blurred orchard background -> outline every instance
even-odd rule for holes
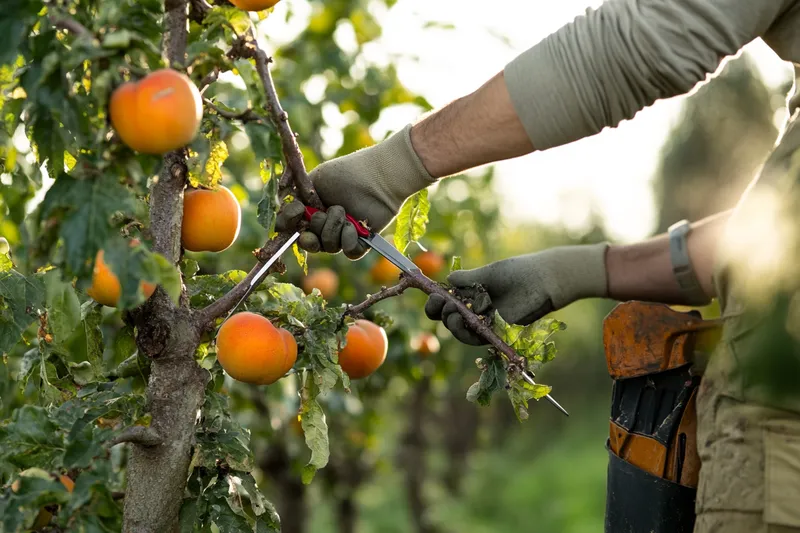
[[[410,291],[375,308],[393,318],[387,362],[351,395],[340,393],[326,405],[332,459],[311,485],[302,485],[299,473],[309,454],[291,418],[297,407],[290,379],[267,389],[261,401],[248,394],[236,395],[238,420],[251,431],[260,488],[277,506],[286,533],[492,533],[497,531],[600,532],[603,528],[607,434],[610,386],[601,345],[602,320],[614,303],[587,300],[556,314],[568,327],[554,337],[559,356],[537,376],[572,415],[567,419],[545,402],[532,402],[529,419],[520,425],[508,401],[499,395],[487,409],[466,401],[465,392],[478,375],[474,360],[484,351],[460,345],[442,328],[424,318],[424,295]],[[790,76],[787,68],[759,41],[726,65],[718,77],[691,95],[660,102],[618,128],[571,145],[481,169],[442,182],[431,190],[431,220],[421,245],[446,257],[461,256],[464,268],[561,244],[642,239],[683,218],[696,219],[732,206],[775,140]],[[518,54],[583,11],[587,0],[496,0],[489,4],[475,0],[282,0],[266,19],[257,22],[259,41],[275,57],[274,74],[283,103],[299,136],[309,170],[323,160],[368,146],[429,110],[472,91]],[[252,251],[264,242],[255,214],[261,191],[258,163],[244,134],[225,139],[230,152],[222,182],[233,190],[243,206],[243,227],[236,245],[220,254],[189,254],[205,273],[250,268]],[[358,263],[320,253],[309,258],[309,270],[329,268],[338,274],[338,285],[329,299],[333,303],[358,302],[381,286],[369,276],[377,254],[371,253]],[[246,105],[247,93],[233,75],[224,77],[205,94],[240,110]],[[0,213],[0,229],[13,248],[21,239],[12,215]],[[414,342],[423,333],[435,333],[441,346],[437,354],[422,355]],[[290,260],[287,280],[302,286],[304,273]],[[29,151],[22,133],[13,137],[20,154]]]

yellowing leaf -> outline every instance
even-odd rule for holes
[[[404,253],[410,243],[415,242],[422,238],[426,231],[430,206],[427,189],[424,189],[407,199],[401,208],[396,220],[396,225],[394,237],[394,244],[400,251]]]

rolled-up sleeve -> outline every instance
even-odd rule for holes
[[[722,60],[765,32],[795,0],[608,0],[597,9],[590,9],[516,58],[505,67],[504,76],[514,106],[535,148],[541,150],[569,143],[617,125],[658,100],[686,93],[718,68]]]

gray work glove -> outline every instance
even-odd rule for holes
[[[554,311],[582,298],[607,297],[607,275],[605,261],[606,243],[591,245],[562,246],[535,253],[502,260],[477,269],[455,271],[448,276],[448,283],[459,289],[458,293],[472,301],[472,311],[480,315],[492,313],[495,309],[506,322],[521,325],[527,325]],[[445,302],[444,298],[438,295],[430,295],[425,307],[426,315],[433,320],[441,320],[457,339],[466,344],[482,345],[487,343],[465,325],[463,318],[453,304]],[[482,294],[475,288],[480,284],[487,292]]]
[[[323,251],[330,253],[344,252],[347,257],[354,259],[362,257],[368,249],[358,240],[355,228],[345,220],[345,213],[364,223],[374,232],[380,232],[389,225],[406,199],[436,181],[427,171],[410,143],[410,124],[378,144],[323,163],[310,172],[309,176],[322,202],[328,207],[327,212],[318,212],[312,216],[309,231],[304,233],[298,242],[299,246],[311,252]],[[275,226],[280,231],[291,230],[303,214],[300,206],[290,204],[283,207]]]

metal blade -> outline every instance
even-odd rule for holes
[[[252,279],[246,291],[240,299],[227,315],[223,323],[231,316],[238,307],[249,295],[252,291],[260,282],[269,269],[294,242],[299,238],[300,234],[299,232],[295,232],[276,252],[262,267]]]
[[[548,394],[545,397],[548,401],[563,413],[564,415],[569,416],[569,413],[553,398]],[[529,376],[527,372],[522,372],[523,377],[530,385],[535,386],[537,385],[533,379]]]
[[[374,234],[369,237],[359,237],[359,239],[377,251],[381,255],[404,272],[418,271],[420,270],[411,260],[406,257],[396,248],[378,234]]]
[[[287,249],[293,245],[295,241],[299,238],[300,234],[299,232],[295,232],[276,252],[265,264],[251,281],[250,286],[252,287],[260,283],[262,277],[268,270],[281,256]]]

